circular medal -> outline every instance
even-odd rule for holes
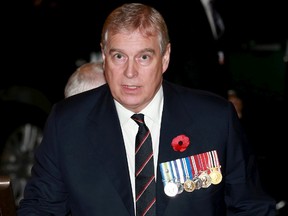
[[[188,179],[184,182],[184,190],[188,192],[193,192],[195,190],[196,186],[194,182],[192,180]]]
[[[212,181],[211,177],[206,173],[208,172],[202,172],[199,177],[202,181],[202,188],[207,188],[211,185]]]
[[[178,193],[178,188],[177,184],[173,183],[174,182],[170,182],[166,184],[164,188],[164,191],[167,196],[173,197],[177,195]]]
[[[212,168],[214,169],[211,169],[211,171],[209,175],[210,175],[212,184],[219,184],[222,180],[222,175],[220,171],[216,170],[216,168]]]
[[[183,184],[182,184],[179,182],[175,183],[177,184],[178,190],[178,194],[180,194],[184,191],[184,187]]]
[[[198,191],[201,187],[202,189],[202,184],[203,184],[202,180],[198,177],[196,177],[193,179],[194,185],[195,183],[195,187]]]

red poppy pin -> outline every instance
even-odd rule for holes
[[[188,137],[184,135],[179,135],[173,139],[171,144],[175,152],[176,151],[182,152],[186,150],[190,143],[190,141],[189,137]]]

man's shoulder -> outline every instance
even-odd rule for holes
[[[181,104],[182,107],[185,107],[190,110],[204,110],[213,112],[221,110],[226,110],[227,107],[229,107],[229,103],[227,99],[223,97],[212,92],[206,91],[207,90],[194,89],[169,82],[164,82],[163,85],[164,97],[166,101],[169,104]]]
[[[58,111],[63,110],[63,112],[78,112],[79,114],[84,111],[87,110],[87,111],[92,109],[100,104],[99,107],[105,101],[112,98],[111,94],[109,90],[109,88],[105,83],[105,85],[80,93],[64,99],[58,102],[54,105],[57,109]]]
[[[226,98],[223,97],[215,93],[205,90],[197,89],[184,86],[183,86],[179,84],[173,83],[169,81],[165,81],[164,80],[163,85],[164,92],[171,94],[173,93],[181,95],[187,97],[193,97],[201,99],[213,99],[223,101],[227,101]]]

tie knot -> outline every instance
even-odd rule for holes
[[[136,114],[133,114],[131,117],[139,126],[145,124],[144,119],[144,114],[140,113]]]

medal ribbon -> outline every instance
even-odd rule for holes
[[[181,161],[181,159],[177,159],[176,162],[178,170],[177,168],[178,172],[179,170],[180,183],[184,183],[185,181],[185,176],[183,171],[183,167]]]
[[[176,161],[170,161],[170,165],[172,169],[174,179],[174,183],[180,182],[180,178],[179,173],[177,167]]]
[[[164,186],[169,182],[172,180],[171,175],[169,175],[169,165],[168,163],[170,162],[164,162],[160,164],[160,169],[162,176],[162,180],[164,184]]]

